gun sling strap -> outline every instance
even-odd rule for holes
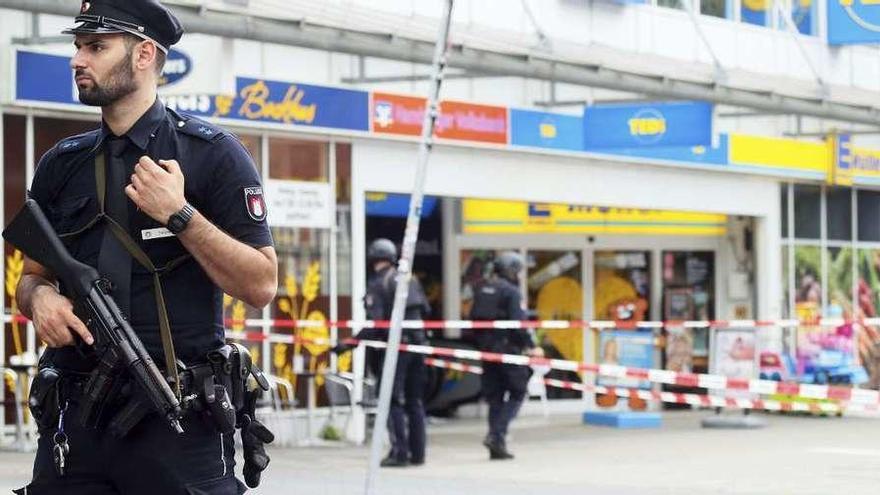
[[[99,211],[97,215],[83,227],[72,232],[59,235],[63,239],[79,236],[103,220],[112,233],[134,260],[151,273],[153,278],[154,292],[158,314],[158,321],[165,360],[166,372],[170,374],[174,384],[174,391],[179,401],[181,397],[181,388],[176,356],[172,339],[170,324],[161,283],[161,275],[170,271],[187,261],[192,256],[188,254],[177,257],[158,269],[149,257],[131,236],[126,229],[106,213],[105,201],[107,185],[106,163],[104,153],[98,152],[95,158],[95,177]]]

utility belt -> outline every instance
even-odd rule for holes
[[[508,334],[509,330],[504,330],[504,334],[491,330],[483,330],[484,334],[479,334],[479,346],[482,351],[505,354],[522,354],[526,348],[518,339],[512,339]]]
[[[137,387],[124,372],[116,371],[113,377],[101,375],[98,367],[90,373],[75,372],[58,369],[46,362],[39,370],[33,382],[29,397],[29,408],[41,430],[53,428],[58,424],[60,413],[68,402],[76,403],[80,412],[78,420],[84,427],[104,429],[121,439],[153,411]],[[259,389],[268,389],[268,383],[262,372],[253,362],[247,349],[239,344],[229,344],[208,353],[203,361],[190,365],[179,364],[182,406],[186,414],[199,414],[221,433],[233,433],[238,424],[240,428],[243,414],[254,419],[254,411],[248,411],[248,395]],[[259,388],[249,387],[249,379],[253,375]],[[98,396],[92,392],[97,390],[111,390]]]

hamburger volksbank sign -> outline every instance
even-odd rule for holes
[[[173,48],[169,50],[159,83],[159,86],[165,86],[173,84],[185,78],[192,70],[192,60],[187,54],[177,49]]]

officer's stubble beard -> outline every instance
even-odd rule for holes
[[[133,46],[127,46],[126,52],[120,61],[111,68],[104,84],[100,85],[92,78],[92,88],[79,88],[79,101],[86,105],[103,107],[111,105],[138,90],[132,60]]]

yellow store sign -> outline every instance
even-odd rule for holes
[[[691,235],[718,236],[726,233],[727,215],[716,214],[628,208],[617,208],[509,201],[465,199],[462,207],[463,233],[501,234],[510,233],[624,234],[673,235]]]

